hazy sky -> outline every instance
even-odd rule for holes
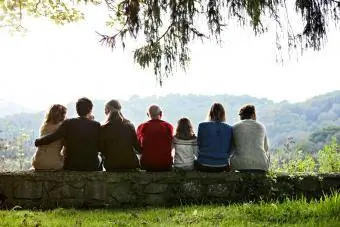
[[[263,97],[276,101],[288,100],[293,102],[302,101],[313,96],[331,91],[340,89],[339,63],[340,55],[340,32],[331,32],[328,37],[328,43],[325,49],[320,52],[306,52],[298,61],[294,60],[287,62],[283,66],[276,63],[275,58],[275,33],[271,33],[255,38],[249,30],[231,28],[224,35],[224,43],[223,48],[208,42],[204,44],[197,42],[192,45],[192,61],[186,74],[180,71],[174,76],[166,79],[163,88],[159,88],[152,70],[142,70],[133,61],[131,48],[123,52],[120,48],[114,51],[102,46],[98,43],[100,38],[94,31],[104,31],[104,12],[99,8],[92,8],[87,20],[79,23],[63,26],[58,26],[43,20],[37,20],[30,22],[27,26],[29,30],[24,36],[16,35],[12,36],[5,31],[0,31],[0,58],[1,66],[0,81],[1,85],[0,94],[0,99],[19,103],[33,109],[45,109],[49,104],[56,103],[65,104],[81,96],[99,99],[106,99],[115,98],[126,99],[135,94],[143,96],[152,95],[164,95],[170,93],[193,94],[227,94],[238,95],[245,94],[257,97]]]

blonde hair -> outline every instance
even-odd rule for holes
[[[53,124],[57,124],[64,120],[66,115],[67,108],[65,106],[58,104],[53,104],[49,109],[46,114],[44,124],[52,123]]]

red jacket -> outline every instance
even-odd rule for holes
[[[173,161],[171,153],[172,147],[173,129],[172,125],[164,121],[160,120],[150,120],[140,125],[137,129],[137,137],[141,145],[142,149],[141,157],[140,161],[142,169],[151,170],[164,170],[168,169],[172,167]]]

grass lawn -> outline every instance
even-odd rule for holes
[[[326,197],[319,201],[308,202],[304,199],[293,201],[288,200],[282,203],[235,204],[230,206],[212,205],[197,205],[169,208],[151,208],[139,209],[107,210],[104,209],[94,210],[57,209],[49,211],[31,211],[27,210],[13,211],[0,211],[0,226],[105,226],[314,226],[324,226],[331,227],[340,226],[340,193],[337,193],[332,196]]]

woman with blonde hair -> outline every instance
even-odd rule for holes
[[[203,122],[199,124],[197,141],[198,145],[198,153],[197,162],[195,162],[195,169],[200,171],[211,172],[220,172],[225,171],[229,169],[229,157],[231,152],[231,148],[233,131],[231,126],[225,123],[226,119],[225,110],[222,104],[218,103],[214,103],[211,107],[208,117],[209,118],[207,122]]]
[[[34,156],[33,157],[32,165],[35,170],[59,170],[63,168],[63,156],[61,152],[63,147],[62,140],[58,140],[47,145],[43,145],[38,147]],[[46,115],[45,120],[43,124],[40,129],[40,136],[44,136],[51,133],[55,132],[60,125],[65,119],[67,110],[65,106],[58,104],[54,104],[56,105],[52,105]]]

